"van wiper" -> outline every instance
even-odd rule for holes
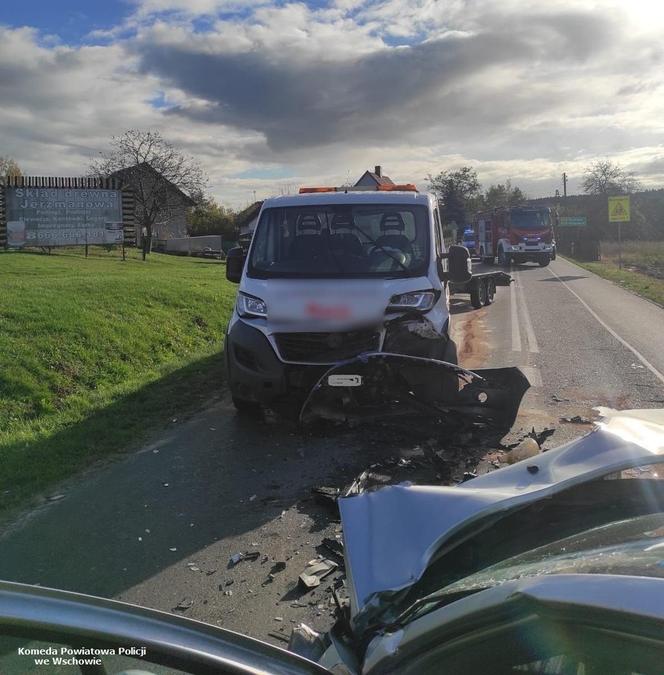
[[[390,258],[394,261],[405,271],[409,273],[411,272],[410,268],[404,264],[401,260],[391,253],[390,251],[380,244],[377,244],[376,240],[375,240],[364,231],[351,220],[351,226],[359,232],[376,248],[382,251]]]

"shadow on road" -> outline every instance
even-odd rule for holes
[[[538,281],[545,282],[559,282],[564,281],[564,282],[577,280],[580,279],[585,279],[589,277],[582,275],[566,275],[568,276],[550,277],[545,279],[541,279]]]

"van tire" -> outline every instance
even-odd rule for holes
[[[470,298],[473,308],[478,309],[486,304],[487,288],[485,280],[481,279],[477,279],[473,284],[470,293]]]
[[[510,262],[509,256],[507,256],[503,248],[499,246],[498,255],[498,264],[503,267],[505,267],[509,266]]]
[[[493,303],[495,296],[496,288],[496,284],[494,279],[490,277],[486,281],[486,293],[484,303],[485,306],[489,306]]]

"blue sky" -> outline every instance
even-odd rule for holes
[[[108,29],[120,23],[132,13],[135,8],[128,2],[117,0],[28,0],[21,2],[8,1],[0,4],[0,22],[13,27],[31,26],[46,34],[58,35],[66,43],[80,43],[92,31],[98,29]]]
[[[210,178],[210,192],[227,205],[242,206],[252,199],[294,189],[301,183],[341,184],[379,163],[394,180],[425,185],[427,175],[466,165],[475,167],[484,186],[510,179],[533,197],[554,193],[565,170],[572,190],[578,189],[584,168],[596,158],[610,158],[636,173],[646,187],[664,187],[664,6],[659,0],[557,0],[551,4],[535,0],[333,0],[306,3],[264,0],[28,0],[0,4],[0,155],[13,156],[25,172],[40,175],[81,175],[115,135],[131,128],[158,130],[170,141],[199,160]]]

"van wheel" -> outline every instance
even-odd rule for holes
[[[550,261],[550,257],[548,256],[542,256],[538,261],[540,267],[545,267],[549,265]]]
[[[472,306],[477,310],[486,304],[487,288],[485,281],[478,278],[471,289],[470,296]]]
[[[496,288],[495,280],[492,278],[488,278],[486,281],[486,295],[484,303],[487,306],[492,304],[494,300],[495,296]]]
[[[261,410],[259,402],[250,401],[233,396],[232,399],[233,404],[237,412],[242,415],[250,416],[255,417],[259,415]]]

